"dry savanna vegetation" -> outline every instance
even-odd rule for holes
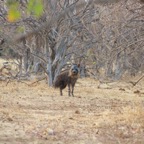
[[[1,0],[0,3],[0,144],[96,144],[144,144],[144,0]],[[74,97],[68,97],[68,88],[63,90],[63,96],[60,96],[60,89],[54,89],[53,86],[60,87],[65,87],[65,84],[74,83],[78,75],[80,76],[74,88]],[[77,68],[73,69],[70,64],[77,64]],[[61,71],[68,69],[64,73],[60,75]]]
[[[129,82],[129,78],[124,81],[115,82],[111,83],[101,84],[96,80],[89,78],[80,78],[75,87],[75,97],[68,97],[67,88],[63,91],[64,95],[60,97],[59,90],[47,86],[47,84],[45,80],[37,82],[36,78],[33,76],[32,80],[21,81],[13,80],[10,81],[6,80],[0,82],[0,143],[4,143],[8,144],[13,143],[21,143],[23,144],[28,143],[35,144],[33,143],[41,144],[48,143],[61,144],[65,143],[82,144],[90,143],[91,144],[142,144],[144,140],[144,86],[144,81],[140,81],[134,88]],[[135,76],[134,82],[137,78]]]

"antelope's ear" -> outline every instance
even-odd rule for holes
[[[78,67],[80,67],[80,64],[77,64]]]

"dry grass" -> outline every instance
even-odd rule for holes
[[[67,97],[67,89],[64,90],[64,96],[59,96],[59,91],[48,87],[44,81],[33,85],[29,86],[23,83],[14,82],[10,82],[7,87],[5,82],[1,82],[0,85],[1,90],[0,93],[0,143],[36,143],[40,144],[47,143],[61,144],[65,143],[80,144],[84,144],[88,143],[93,144],[99,143],[100,144],[142,144],[144,140],[144,92],[143,94],[144,89],[142,86],[144,83],[142,82],[137,86],[133,88],[129,85],[123,82],[117,83],[110,85],[111,89],[97,89],[98,82],[94,80],[90,79],[80,79],[76,85],[75,90],[75,97]],[[137,89],[140,93],[134,93]],[[26,83],[32,83],[31,81]]]

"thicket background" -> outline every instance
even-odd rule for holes
[[[23,75],[29,76],[33,73],[37,73],[40,71],[48,76],[48,83],[51,87],[53,81],[63,68],[72,62],[81,64],[81,76],[90,76],[102,80],[110,79],[111,80],[117,80],[126,74],[134,76],[144,72],[144,4],[142,0],[113,0],[109,1],[105,0],[86,1],[80,0],[42,0],[44,1],[36,0],[22,0],[18,1],[12,0],[0,1],[0,40],[1,44],[0,46],[1,50],[0,52],[1,58],[8,59],[12,59],[16,66],[17,73],[16,77],[20,77]]]

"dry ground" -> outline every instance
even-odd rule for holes
[[[94,80],[86,78],[88,79],[79,79],[77,83],[75,89],[75,97],[68,97],[67,93],[67,89],[64,90],[64,96],[59,96],[59,91],[48,87],[44,81],[31,85],[19,82],[10,82],[6,87],[6,82],[2,81],[0,83],[0,144],[143,144],[144,142],[144,80],[135,87],[132,87],[131,84],[124,82],[116,82],[109,85],[107,90],[105,86],[100,89],[97,88],[98,82]],[[33,82],[30,81],[24,81],[29,84]]]

